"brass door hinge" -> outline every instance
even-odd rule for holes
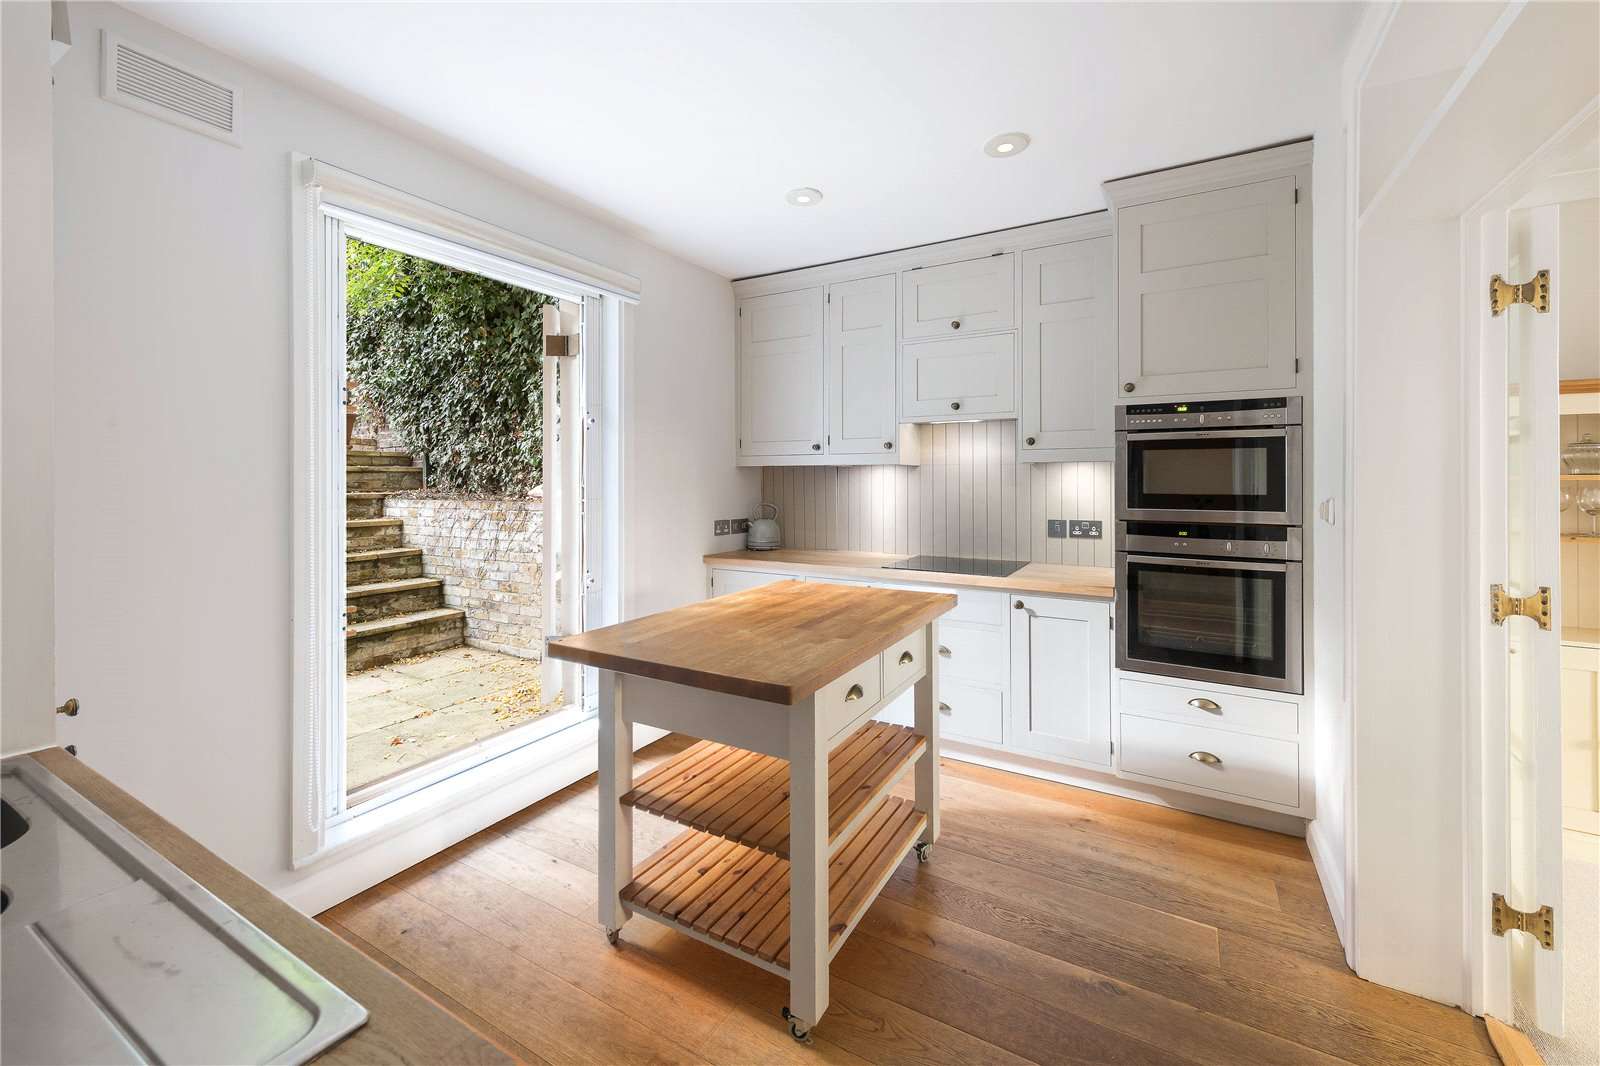
[[[1504,937],[1508,930],[1520,930],[1534,937],[1545,950],[1554,950],[1555,922],[1553,908],[1545,905],[1532,912],[1521,911],[1510,906],[1502,894],[1494,893],[1492,897],[1491,926],[1494,935]]]
[[[1502,625],[1508,618],[1520,616],[1534,619],[1542,630],[1551,629],[1551,588],[1541,586],[1536,594],[1519,597],[1510,595],[1502,584],[1493,584],[1490,590],[1490,611],[1493,624]]]
[[[1549,301],[1550,271],[1546,269],[1540,271],[1530,280],[1519,285],[1508,283],[1498,274],[1492,276],[1489,285],[1489,297],[1492,316],[1497,317],[1514,304],[1521,303],[1530,305],[1536,313],[1549,313]]]

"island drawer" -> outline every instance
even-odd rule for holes
[[[815,696],[816,712],[823,736],[833,737],[859,719],[863,718],[880,700],[882,693],[882,655],[872,658],[846,673],[818,691]]]
[[[883,692],[889,693],[904,684],[921,676],[926,669],[928,659],[925,642],[925,629],[919,627],[916,631],[899,641],[884,652],[882,658]]]
[[[1118,767],[1122,773],[1290,807],[1299,807],[1299,746],[1296,742],[1124,714],[1119,716]]]
[[[1120,712],[1176,718],[1196,725],[1237,729],[1253,733],[1297,736],[1299,708],[1296,703],[1188,686],[1142,681],[1125,677],[1120,680],[1118,690],[1118,707]]]

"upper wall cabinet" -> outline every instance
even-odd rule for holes
[[[1022,345],[1018,461],[1078,461],[1111,459],[1114,447],[1113,413],[1116,367],[1112,317],[1113,299],[1112,238],[1099,238],[1022,252]]]
[[[1014,329],[1015,323],[1015,253],[1001,253],[976,259],[908,270],[901,274],[902,296],[901,339],[906,341],[955,336],[977,332]]]
[[[1310,145],[1297,144],[1106,184],[1107,195],[1115,207],[1117,307],[1118,401],[1135,402],[1148,398],[1295,389],[1306,331],[1309,229],[1303,190],[1309,182]]]
[[[739,452],[741,457],[774,457],[822,453],[826,436],[824,390],[824,295],[821,286],[742,300],[738,305]]]
[[[900,418],[907,422],[929,422],[1016,418],[1016,336],[1014,332],[989,334],[903,344],[901,356]]]
[[[899,447],[896,411],[896,276],[889,274],[830,285],[827,296],[827,375],[828,423],[826,448],[831,454],[884,456]]]

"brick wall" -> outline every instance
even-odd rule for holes
[[[466,611],[467,644],[528,658],[541,658],[544,632],[542,602],[543,510],[542,499],[415,498],[391,495],[385,502],[385,515],[404,519],[404,544],[423,549],[425,574],[443,578],[446,604]]]

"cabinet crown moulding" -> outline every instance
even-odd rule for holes
[[[1111,210],[1162,199],[1193,191],[1198,187],[1215,188],[1261,180],[1309,168],[1313,157],[1313,141],[1308,139],[1269,148],[1245,152],[1106,181],[1101,185]]]

